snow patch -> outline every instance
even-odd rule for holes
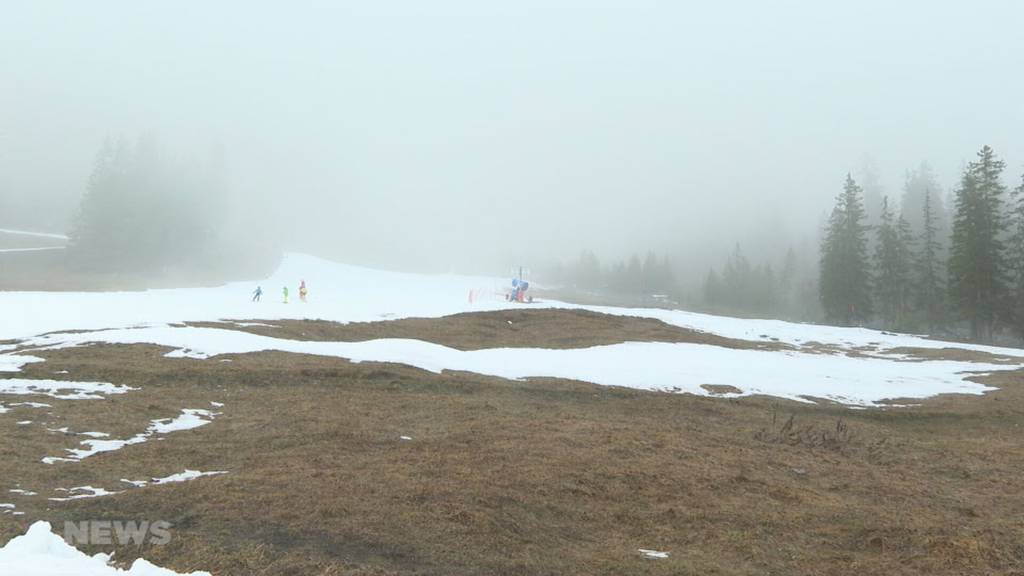
[[[25,535],[14,538],[0,549],[0,564],[4,569],[4,573],[20,576],[210,576],[209,572],[194,572],[186,574],[178,574],[172,571],[158,567],[142,559],[136,560],[127,571],[110,566],[111,556],[104,554],[98,554],[90,557],[68,544],[60,537],[53,533],[50,523],[40,521],[33,524]]]
[[[186,469],[185,471],[162,478],[153,478],[148,481],[135,481],[123,479],[121,481],[136,487],[144,487],[148,485],[161,485],[165,484],[187,482],[201,477],[222,475],[229,473],[226,471],[213,471],[203,472]]]
[[[36,492],[15,488],[8,491],[9,493],[18,494],[24,496],[36,496],[37,494]]]
[[[81,400],[102,399],[105,395],[122,394],[135,389],[130,387],[98,382],[80,382],[49,380],[15,379],[0,379],[0,394],[15,395],[43,395],[63,400]]]
[[[849,405],[873,406],[892,398],[923,398],[945,393],[981,394],[993,389],[968,380],[971,376],[1016,368],[1017,366],[953,361],[901,362],[883,358],[755,349],[733,349],[703,344],[650,342],[633,342],[576,349],[501,348],[463,351],[428,342],[405,339],[385,339],[360,342],[313,342],[288,340],[225,329],[165,326],[43,336],[34,340],[52,347],[82,346],[95,342],[122,344],[153,344],[175,348],[167,357],[208,358],[224,354],[239,354],[273,350],[295,353],[346,358],[354,362],[374,361],[405,364],[438,373],[444,370],[455,370],[513,379],[540,377],[574,379],[597,384],[660,391],[712,395],[702,386],[709,382],[740,389],[740,395],[763,394],[809,403],[815,397]],[[180,418],[189,422],[189,414]]]
[[[207,410],[199,409],[185,409],[180,416],[173,419],[154,420],[149,427],[148,434],[166,434],[171,432],[187,430],[197,428],[209,424],[218,413]]]
[[[667,559],[671,553],[659,551],[647,549],[639,549],[638,552],[642,555],[647,558],[654,559]]]
[[[184,409],[179,417],[153,420],[148,427],[146,431],[128,439],[101,440],[95,439],[85,440],[79,443],[85,448],[67,449],[68,457],[45,457],[41,461],[46,464],[54,464],[58,462],[76,462],[100,453],[116,451],[126,446],[144,443],[154,436],[201,427],[211,422],[219,413],[198,409]],[[92,432],[81,434],[96,437],[108,437],[105,433]],[[68,433],[66,427],[53,431]]]
[[[79,487],[76,487],[69,490],[58,489],[58,490],[77,494],[64,498],[48,498],[48,500],[56,502],[62,502],[82,499],[99,497],[119,494],[121,492],[111,492],[104,489],[90,486],[83,486]]]

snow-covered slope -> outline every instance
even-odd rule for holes
[[[270,278],[209,288],[166,289],[128,292],[0,292],[0,340],[25,338],[52,331],[114,328],[193,321],[225,319],[284,319],[315,318],[343,322],[373,321],[409,317],[438,317],[461,312],[493,310],[523,305],[504,302],[499,296],[509,283],[508,279],[453,275],[423,275],[381,271],[340,264],[307,255],[289,254]],[[843,347],[876,346],[882,348],[908,347],[929,348],[954,347],[1011,356],[1024,356],[1024,350],[943,342],[910,335],[894,334],[865,329],[802,324],[775,320],[749,320],[672,310],[582,306],[558,302],[535,303],[531,307],[583,308],[610,314],[655,318],[670,324],[744,340],[774,340],[795,344],[815,342]],[[298,303],[297,285],[306,279],[310,290],[309,303]],[[249,295],[259,285],[264,291],[262,303],[252,303]],[[282,288],[287,286],[291,293],[290,304],[283,304]]]
[[[572,378],[601,384],[708,394],[702,385],[729,385],[746,394],[767,394],[793,399],[826,398],[853,405],[871,405],[888,398],[921,398],[943,393],[983,393],[987,388],[966,379],[974,373],[1013,369],[1018,365],[942,361],[904,362],[903,356],[889,351],[898,347],[934,348],[951,347],[983,351],[1004,357],[1024,355],[1014,349],[944,343],[915,336],[860,329],[798,324],[779,321],[747,320],[668,310],[588,307],[552,302],[532,306],[585,308],[604,313],[656,318],[674,325],[746,340],[772,340],[799,346],[814,342],[830,345],[835,350],[868,349],[868,357],[788,351],[737,350],[705,345],[634,342],[577,350],[505,349],[464,352],[429,343],[405,340],[381,340],[359,343],[319,343],[282,340],[226,330],[175,327],[170,324],[198,320],[316,318],[343,322],[441,316],[462,312],[524,306],[498,297],[507,282],[501,279],[450,275],[431,276],[378,271],[334,263],[313,257],[293,254],[286,256],[277,272],[269,279],[220,287],[109,293],[0,292],[0,339],[16,339],[35,347],[78,346],[94,342],[155,343],[178,349],[171,355],[204,357],[217,354],[277,350],[344,357],[359,361],[399,362],[432,370],[462,370],[510,378],[545,377]],[[26,357],[0,354],[0,370],[17,370]],[[298,302],[294,295],[301,279],[310,285],[309,303]],[[265,292],[263,302],[252,303],[249,296],[258,284]],[[285,304],[280,292],[287,285],[293,293],[292,303]],[[75,329],[89,332],[38,335]]]

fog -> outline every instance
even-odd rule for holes
[[[0,20],[0,226],[67,231],[104,138],[156,134],[163,146],[186,158],[222,149],[230,195],[228,228],[241,239],[279,241],[280,246],[362,264],[421,270],[491,272],[574,257],[587,248],[608,259],[650,249],[696,267],[722,257],[737,241],[756,255],[775,257],[790,244],[812,243],[847,174],[871,168],[886,192],[898,200],[906,171],[927,160],[947,192],[979,147],[988,143],[1007,161],[1009,178],[1019,178],[1024,160],[1024,6],[1018,2],[674,2],[632,1],[492,2],[447,0],[434,2],[6,2]]]

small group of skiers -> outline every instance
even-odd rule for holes
[[[301,279],[298,292],[301,302],[307,302],[308,290],[305,281]],[[253,292],[252,299],[253,302],[260,302],[263,292],[261,286],[257,286],[256,290]],[[289,301],[289,290],[287,286],[282,287],[283,303],[287,304]]]

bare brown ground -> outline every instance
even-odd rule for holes
[[[240,326],[232,322],[196,322],[189,325],[239,330],[260,335],[293,340],[353,342],[384,338],[406,338],[423,340],[462,350],[474,350],[499,347],[576,348],[613,344],[631,341],[652,342],[676,342],[705,344],[737,349],[756,349],[775,350],[789,348],[785,343],[744,341],[670,325],[659,320],[611,315],[582,310],[560,309],[544,309],[522,310],[513,309],[491,312],[457,314],[440,318],[414,318],[376,322],[342,324],[320,320],[239,321],[244,323],[257,322],[274,326]]]
[[[46,519],[61,527],[64,520],[168,520],[175,525],[169,546],[118,547],[117,558],[142,556],[178,571],[204,569],[219,575],[437,574],[737,574],[1024,574],[1024,371],[981,379],[1001,389],[983,396],[942,396],[914,408],[856,411],[832,405],[806,405],[765,398],[720,399],[646,392],[546,379],[517,382],[460,373],[434,374],[406,367],[279,353],[228,356],[207,360],[167,359],[157,346],[102,346],[35,353],[48,362],[28,365],[21,376],[106,381],[138,387],[138,391],[97,401],[36,400],[53,404],[52,409],[18,408],[0,417],[0,501],[14,502],[26,516],[0,515],[0,543],[24,531],[33,520]],[[151,419],[173,417],[183,408],[207,408],[212,400],[226,404],[212,425],[70,464],[44,465],[38,461],[84,439],[45,431],[45,427],[104,431],[122,439],[142,431]],[[231,473],[184,484],[131,489],[119,480],[167,476],[187,468]],[[57,488],[83,485],[128,491],[119,495],[64,503],[47,502]],[[636,552],[641,547],[671,552],[667,560],[647,560]],[[41,493],[34,498],[5,493],[16,485]],[[587,330],[577,341],[590,343],[595,331]],[[495,341],[514,346],[520,335]]]

